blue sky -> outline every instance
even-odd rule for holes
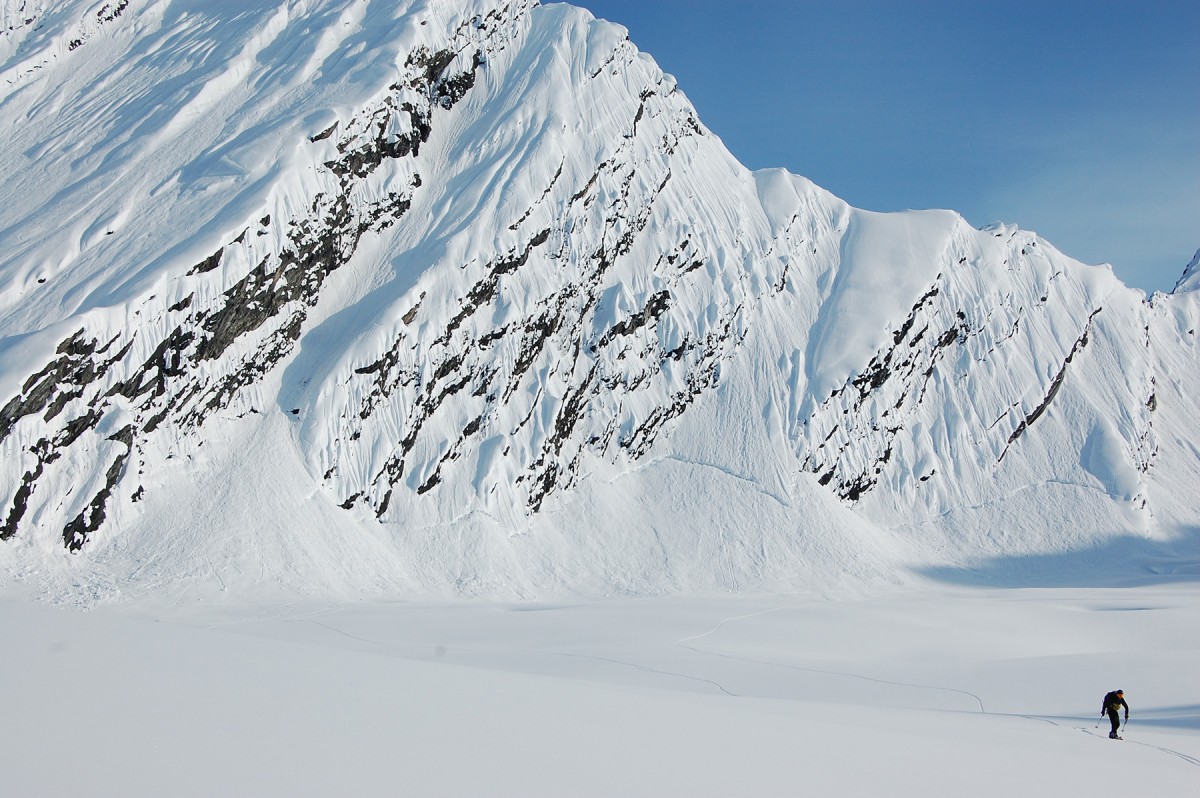
[[[1161,2],[936,0],[574,0],[597,15],[628,27],[633,42],[675,76],[706,124],[750,168],[783,167],[811,179],[856,206],[873,210],[938,207],[956,209],[977,227],[995,221],[1013,222],[1042,234],[1067,254],[1089,263],[1108,262],[1125,282],[1144,291],[1170,290],[1200,244],[1200,21],[1200,2]]]

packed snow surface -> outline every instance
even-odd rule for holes
[[[806,595],[663,598],[568,604],[429,604],[279,605],[254,609],[198,604],[79,613],[9,600],[0,601],[0,629],[10,655],[0,658],[0,677],[12,729],[0,770],[7,795],[161,796],[256,795],[580,796],[885,795],[901,798],[1007,797],[1052,798],[1096,792],[1184,798],[1200,783],[1200,706],[1193,681],[1200,658],[1200,596],[1194,576],[1050,588],[926,586],[899,594],[832,599]],[[1120,742],[1107,739],[1108,721],[1099,717],[1101,698],[1122,688],[1132,711]]]

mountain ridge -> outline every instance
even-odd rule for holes
[[[852,208],[799,176],[744,170],[702,125],[678,87],[616,27],[574,8],[525,2],[262,4],[232,19],[205,7],[136,0],[119,7],[63,2],[21,33],[60,48],[10,56],[0,113],[14,134],[4,193],[29,200],[0,214],[0,238],[13,246],[0,271],[0,441],[7,465],[0,476],[0,553],[13,573],[45,572],[51,590],[83,573],[105,595],[182,583],[356,593],[400,591],[534,595],[565,590],[646,592],[895,579],[909,566],[1090,547],[1126,535],[1164,545],[1198,525],[1186,486],[1196,474],[1195,297],[1185,291],[1144,299],[1104,269],[1075,263],[1036,236],[1004,225],[977,231],[951,211],[876,214]],[[95,36],[62,50],[73,25],[95,18]]]

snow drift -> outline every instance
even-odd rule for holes
[[[779,171],[749,173],[702,124],[673,80],[628,41],[624,30],[572,7],[521,0],[356,0],[223,4],[161,0],[6,2],[0,8],[0,197],[0,561],[9,577],[102,597],[128,590],[271,586],[322,593],[439,592],[529,595],[568,591],[658,592],[901,578],[906,569],[1084,550],[1129,537],[1164,543],[1193,536],[1200,523],[1196,280],[1148,300],[1104,269],[1075,262],[1034,234],[1001,225],[979,231],[948,210],[881,214],[854,209],[802,178]]]

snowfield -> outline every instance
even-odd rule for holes
[[[9,599],[0,601],[0,630],[8,653],[0,662],[8,735],[0,775],[6,795],[181,796],[703,796],[886,795],[900,798],[1121,795],[1184,798],[1200,785],[1200,699],[1194,678],[1200,663],[1200,593],[1193,575],[1144,576],[1120,585],[1037,588],[934,586],[868,597],[797,595],[617,599],[569,604],[358,604],[239,607],[200,603],[98,609],[85,614]],[[1097,713],[1105,691],[1123,688],[1132,711],[1123,742],[1110,741]]]
[[[951,210],[870,213],[780,169],[750,173],[704,128],[680,87],[615,26],[567,5],[521,0],[0,0],[0,434],[0,689],[5,727],[0,790],[5,796],[890,796],[1195,796],[1200,785],[1200,280],[1194,259],[1174,292],[1147,297],[1030,232],[1000,224],[977,230]],[[1134,711],[1123,742],[1108,741],[1097,704],[1122,687]]]

